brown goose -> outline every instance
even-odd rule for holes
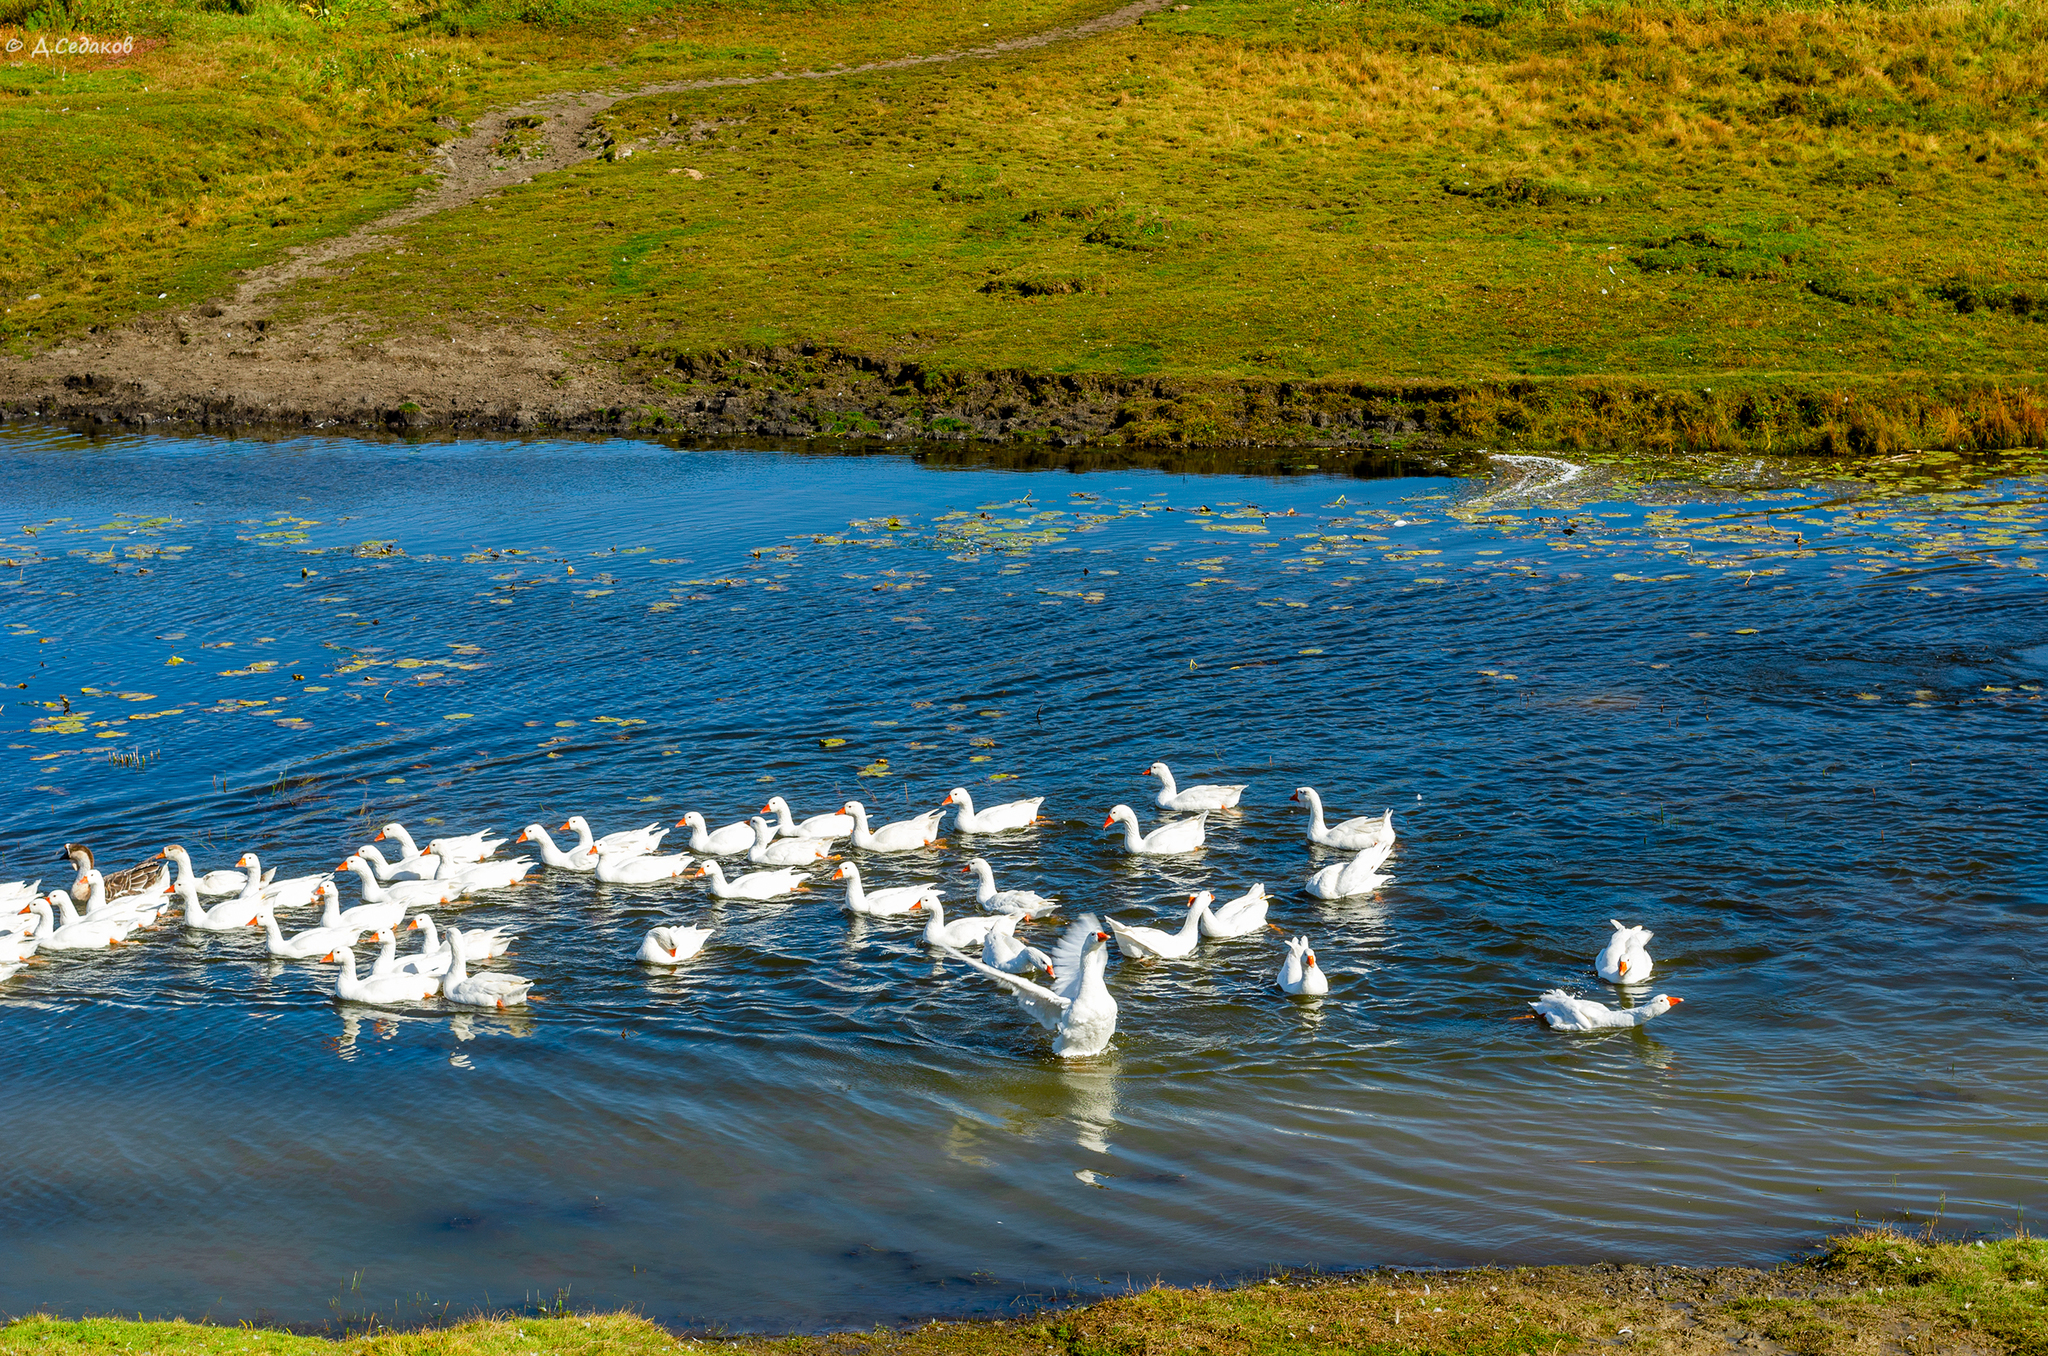
[[[171,882],[169,863],[154,859],[118,872],[104,875],[105,896],[110,900],[145,892],[168,892]],[[88,845],[72,843],[65,846],[61,857],[70,860],[79,872],[79,879],[73,883],[71,892],[75,898],[84,899],[90,892],[83,874],[97,865],[93,851]]]

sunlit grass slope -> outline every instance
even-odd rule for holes
[[[0,1352],[12,1356],[100,1356],[144,1352],[180,1356],[550,1356],[624,1356],[706,1350],[817,1356],[857,1351],[909,1356],[994,1356],[1025,1352],[1077,1356],[1195,1351],[1231,1356],[1356,1352],[1401,1356],[1512,1356],[1533,1351],[1600,1349],[1700,1352],[1746,1347],[1830,1356],[1905,1350],[2030,1354],[2048,1350],[2048,1246],[2027,1240],[1934,1244],[1874,1232],[1836,1240],[1817,1260],[1773,1273],[1608,1267],[1368,1275],[1324,1280],[1296,1277],[1235,1289],[1153,1289],[1064,1312],[1003,1323],[952,1323],[814,1338],[678,1335],[634,1315],[536,1315],[476,1321],[430,1331],[390,1332],[365,1319],[361,1334],[337,1340],[260,1330],[99,1319],[68,1323],[33,1316],[0,1329]]]

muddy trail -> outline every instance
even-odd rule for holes
[[[989,60],[1124,29],[1168,5],[1169,0],[1136,0],[1093,19],[971,48],[825,69],[656,83],[632,88],[563,92],[487,113],[435,151],[435,181],[407,205],[332,239],[299,248],[243,277],[231,296],[69,340],[31,358],[0,360],[0,417],[130,426],[432,428],[484,431],[686,431],[708,436],[806,437],[834,431],[846,415],[857,432],[888,437],[916,435],[925,401],[918,392],[900,410],[869,393],[803,417],[791,417],[714,378],[692,399],[659,401],[609,360],[572,355],[554,335],[532,330],[454,326],[444,335],[413,334],[368,341],[345,319],[317,314],[290,324],[274,324],[269,313],[278,292],[372,250],[400,247],[401,228],[596,158],[609,148],[596,120],[622,100],[658,95],[833,79]],[[1005,436],[1010,426],[1069,442],[1063,434],[1106,429],[1128,392],[1009,380],[1003,373],[960,423],[982,436]],[[856,357],[857,379],[870,388],[902,375]],[[736,354],[732,365],[759,370],[764,355]]]

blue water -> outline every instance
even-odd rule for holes
[[[1109,1054],[1063,1062],[991,987],[925,949],[912,924],[847,922],[829,886],[791,903],[712,906],[699,882],[617,888],[564,872],[466,905],[459,921],[518,924],[514,969],[546,1000],[502,1016],[338,1005],[330,966],[270,961],[259,937],[161,926],[116,952],[42,957],[0,990],[0,1309],[399,1321],[487,1306],[632,1304],[663,1321],[788,1330],[1011,1309],[1048,1299],[1302,1264],[1772,1260],[1861,1217],[1996,1230],[2043,1206],[2041,816],[2048,633],[2042,482],[2019,475],[1907,498],[1843,483],[1625,484],[1558,464],[1499,461],[1490,477],[1284,478],[936,469],[903,458],[685,451],[638,443],[111,440],[15,430],[0,437],[0,677],[7,684],[0,878],[68,884],[58,846],[82,839],[119,867],[180,841],[208,868],[253,849],[287,875],[328,869],[389,818],[428,834],[589,816],[601,832],[701,811],[722,825],[782,793],[805,815],[856,797],[898,819],[966,784],[982,801],[1043,794],[1050,823],[1018,835],[862,862],[870,886],[934,879],[964,908],[967,856],[989,856],[1002,884],[1157,923],[1196,889],[1270,888],[1274,922],[1312,937],[1333,989],[1311,1004],[1277,992],[1278,936],[1207,943],[1188,964],[1111,964],[1122,1024]],[[1687,1001],[1646,1029],[1570,1038],[1517,1019],[1550,986],[1622,1004],[1589,966],[1614,917],[1655,929],[1656,990]],[[1162,757],[1186,780],[1249,782],[1246,806],[1195,858],[1132,861],[1099,826],[1113,803],[1159,819],[1141,768]],[[1287,796],[1310,783],[1341,817],[1393,807],[1401,839],[1377,894],[1331,905],[1300,888],[1326,862]],[[705,954],[671,974],[633,963],[641,933],[666,918],[716,926]]]

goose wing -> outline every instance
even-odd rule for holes
[[[1021,1007],[1039,1024],[1049,1030],[1055,1030],[1071,1004],[1070,999],[1028,979],[1007,973],[950,947],[944,952],[1009,989]]]

